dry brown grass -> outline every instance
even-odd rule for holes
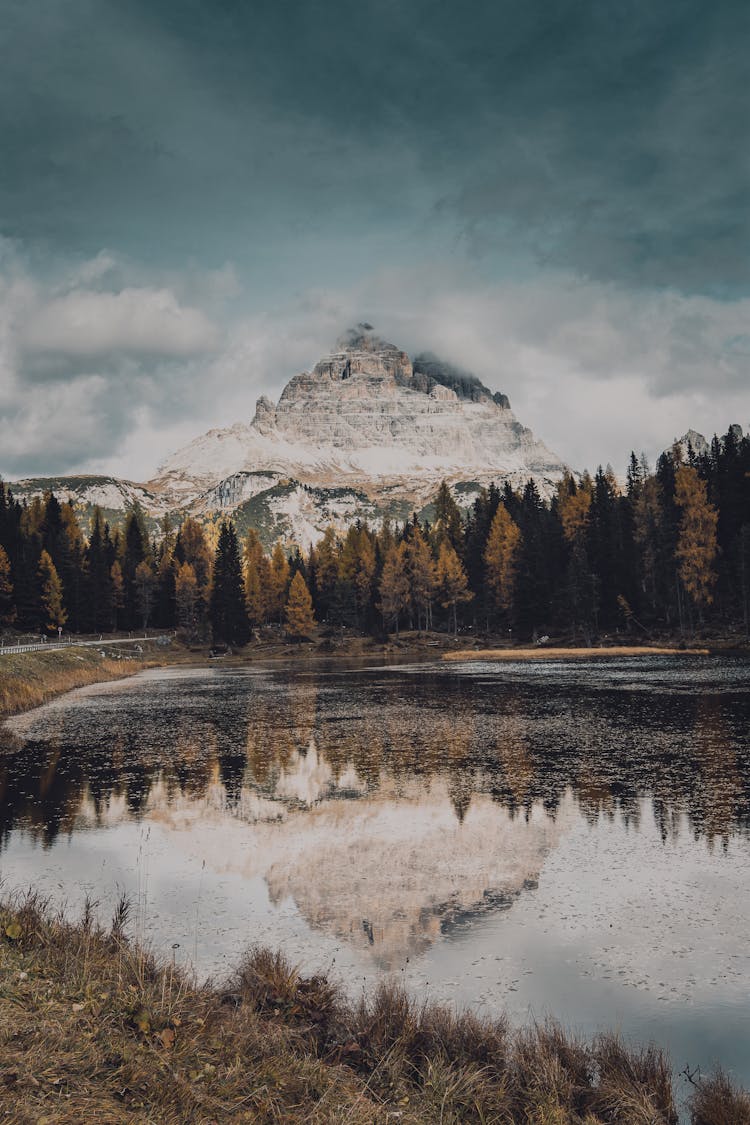
[[[0,656],[0,716],[14,714],[39,705],[64,692],[96,682],[117,679],[133,674],[147,665],[142,661],[127,659],[110,659],[100,656],[96,648],[71,648]]]
[[[415,1002],[400,988],[384,985],[354,1005],[322,976],[304,977],[281,956],[262,949],[248,954],[231,980],[221,987],[196,985],[170,965],[160,964],[123,938],[127,912],[124,906],[106,931],[94,924],[90,910],[77,925],[52,915],[43,903],[31,897],[0,906],[0,1119],[19,1125],[140,1122],[167,1125],[218,1122],[398,1123],[402,1125],[481,1123],[488,1125],[672,1125],[676,1122],[669,1062],[658,1048],[631,1049],[614,1036],[602,1036],[589,1046],[553,1023],[514,1033],[505,1023]],[[692,1120],[695,1125],[749,1125],[749,1100],[720,1074],[700,1084],[693,1099]]]
[[[593,648],[538,647],[528,648],[503,648],[458,650],[444,653],[441,659],[448,661],[496,660],[501,661],[559,659],[576,658],[586,659],[639,656],[668,655],[709,655],[710,650],[705,648],[685,648],[649,646],[612,646]]]
[[[150,956],[125,942],[118,923],[103,932],[88,918],[74,926],[52,915],[37,900],[29,899],[3,911],[0,926],[0,1107],[11,1110],[4,1118],[20,1125],[141,1122],[175,1125],[227,1122],[377,1122],[379,1111],[363,1093],[362,1081],[349,1069],[322,1060],[311,1050],[308,1029],[302,1021],[297,1028],[284,1014],[264,1013],[226,990],[197,987],[169,965],[159,966]]]
[[[691,1118],[693,1125],[750,1125],[750,1095],[736,1087],[724,1072],[719,1071],[715,1074],[699,1081],[691,1099]]]

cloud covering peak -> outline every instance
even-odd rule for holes
[[[293,371],[316,362],[346,324],[371,314],[387,338],[414,350],[433,349],[508,393],[523,418],[576,465],[602,458],[604,433],[624,447],[657,440],[637,428],[705,429],[748,417],[746,303],[750,295],[750,162],[748,158],[750,8],[740,2],[573,0],[480,0],[468,9],[424,0],[239,4],[232,0],[40,0],[34,7],[12,0],[3,11],[4,65],[0,70],[0,225],[3,308],[0,312],[0,396],[4,473],[96,465],[134,469],[202,427],[246,415],[258,390],[275,393]],[[612,435],[609,416],[633,401],[640,405],[626,434]],[[46,416],[68,419],[69,447],[49,442]],[[572,418],[561,440],[560,400],[588,412],[585,429]],[[713,420],[685,416],[706,409]]]

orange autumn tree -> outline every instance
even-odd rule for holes
[[[191,564],[186,562],[178,566],[175,578],[175,591],[177,620],[180,627],[186,630],[187,634],[191,637],[195,636],[197,632],[199,613],[200,593],[198,583],[194,569]]]
[[[66,624],[67,618],[67,613],[64,607],[62,584],[51,557],[46,550],[42,550],[38,568],[38,577],[41,589],[41,608],[43,616],[42,627],[49,631],[53,631]]]
[[[680,464],[675,473],[675,503],[681,510],[678,538],[675,554],[680,582],[700,617],[704,609],[713,602],[713,590],[717,577],[714,565],[718,554],[717,534],[718,516],[717,510],[708,500],[706,484],[691,465]]]
[[[268,605],[268,594],[270,587],[270,563],[264,552],[259,536],[254,528],[248,528],[244,549],[245,559],[245,598],[248,616],[251,626],[260,626],[266,620]]]
[[[268,614],[274,621],[281,621],[289,587],[289,564],[281,542],[277,540],[273,548],[268,576],[268,588],[266,596],[266,603]]]
[[[468,587],[468,579],[462,564],[456,552],[446,539],[441,546],[437,564],[437,583],[441,605],[451,611],[454,635],[458,632],[457,617],[457,606],[473,599],[474,594]]]
[[[484,554],[485,572],[488,591],[496,608],[508,623],[512,618],[521,542],[521,532],[505,506],[501,502],[492,521]]]
[[[315,620],[312,599],[305,581],[301,572],[297,570],[291,582],[285,613],[287,634],[294,639],[301,640],[309,637],[315,626]]]
[[[4,548],[0,545],[0,625],[9,626],[15,621],[16,615],[10,560]]]
[[[380,598],[379,608],[386,628],[391,624],[395,624],[395,630],[398,635],[399,615],[409,606],[410,587],[407,569],[407,550],[405,542],[391,546],[386,555],[379,586]]]
[[[417,628],[420,632],[423,627],[428,630],[432,628],[432,604],[436,589],[436,568],[428,542],[419,527],[414,527],[410,538],[406,544],[406,561],[411,603],[416,612]]]

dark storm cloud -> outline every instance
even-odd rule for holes
[[[34,5],[6,3],[0,75],[0,220],[4,233],[42,246],[96,253],[103,245],[157,260],[232,257],[269,284],[285,268],[305,285],[322,272],[329,281],[361,266],[422,250],[450,245],[497,263],[532,253],[536,259],[596,278],[726,295],[746,290],[750,277],[747,50],[750,10],[746,5],[678,0],[450,4],[424,0],[254,2],[171,0],[111,4],[98,0],[44,0]]]

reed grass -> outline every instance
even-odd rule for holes
[[[710,655],[710,650],[706,648],[685,648],[662,646],[635,646],[614,645],[606,647],[573,647],[485,648],[464,649],[446,652],[441,656],[444,661],[481,661],[494,660],[501,661],[563,659],[589,659],[640,656],[671,655],[689,656],[694,655]]]
[[[133,674],[145,666],[144,662],[131,659],[113,659],[101,656],[97,649],[89,647],[73,647],[69,648],[0,656],[0,716],[8,716],[39,705],[64,692],[96,682],[117,679]]]
[[[128,904],[120,901],[110,927],[98,926],[91,904],[78,924],[67,921],[34,896],[16,897],[0,906],[0,1101],[7,1119],[19,1125],[78,1125],[80,1121],[157,1123],[286,1122],[419,1125],[476,1122],[494,1125],[671,1125],[677,1121],[670,1064],[658,1047],[632,1048],[614,1035],[603,1035],[586,1044],[552,1022],[515,1032],[504,1019],[490,1020],[415,1001],[399,987],[384,984],[354,1004],[323,976],[304,976],[280,954],[261,949],[249,952],[228,982],[199,985],[171,964],[163,964],[127,940]],[[720,1073],[697,1084],[690,1111],[693,1125],[750,1125],[750,1101]]]

